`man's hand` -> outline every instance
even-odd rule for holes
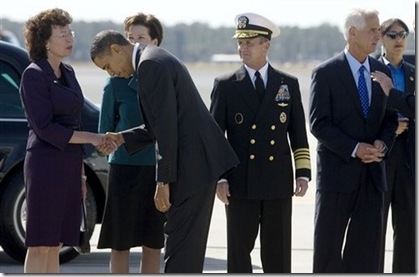
[[[308,189],[308,181],[304,179],[300,178],[297,178],[296,181],[296,187],[294,193],[295,196],[297,196],[301,197],[305,195]]]
[[[386,146],[385,145],[382,141],[378,140],[376,140],[373,145],[366,143],[359,143],[359,146],[356,153],[356,156],[361,159],[363,163],[381,162],[383,159],[387,150]]]
[[[97,146],[96,147],[97,151],[106,155],[108,155],[113,152],[117,150],[120,145],[124,143],[124,141],[123,137],[121,133],[117,133],[107,132],[104,136],[103,143]]]
[[[105,141],[105,136],[102,134],[93,133],[87,132],[81,132],[88,135],[90,140],[91,140],[91,144],[96,147],[102,145]]]
[[[170,209],[171,205],[170,200],[170,189],[169,184],[167,184],[157,183],[155,193],[154,200],[156,209],[160,211],[161,212],[166,212]]]
[[[386,96],[388,96],[390,92],[390,91],[394,86],[391,78],[384,73],[380,71],[376,71],[371,73],[372,80],[379,83]]]
[[[125,141],[122,134],[119,131],[118,133],[112,132],[107,132],[105,136],[106,138],[107,139],[113,141],[117,146],[118,147],[124,143],[125,143]]]
[[[398,125],[396,132],[396,134],[397,136],[401,134],[408,129],[409,121],[409,119],[404,117],[403,118],[399,118]]]
[[[230,197],[229,186],[228,182],[226,181],[222,181],[217,184],[216,193],[216,194],[219,200],[221,200],[225,205],[229,205],[229,202],[228,197]]]

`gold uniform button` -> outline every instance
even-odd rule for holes
[[[271,127],[271,130],[275,130],[276,128],[275,124],[274,126],[273,124]]]
[[[254,155],[250,155],[250,159],[252,160],[256,157]]]
[[[274,139],[273,141],[272,139],[270,142],[271,145],[274,145],[275,143]]]
[[[251,128],[254,130],[256,129],[256,124],[253,124]]]
[[[251,144],[255,144],[256,140],[255,142],[255,139],[251,139],[250,142]]]
[[[275,160],[274,159],[274,156],[270,156],[269,159],[271,161]]]

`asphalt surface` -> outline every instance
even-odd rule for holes
[[[313,179],[309,184],[309,188],[307,194],[303,197],[297,197],[293,198],[292,238],[292,273],[312,273],[314,206],[316,159],[316,155],[315,151],[316,141],[310,133],[309,140],[311,155],[311,162]],[[224,206],[216,197],[212,217],[204,267],[204,273],[226,273],[226,259],[227,255],[226,226]],[[72,273],[76,274],[83,273],[87,274],[94,273],[109,273],[109,264],[110,250],[106,249],[97,249],[98,236],[101,225],[96,225],[95,231],[90,241],[91,245],[91,253],[87,255],[82,255],[67,263],[61,265],[61,273]],[[23,273],[23,265],[18,263],[5,254],[0,247],[0,273],[13,274]],[[391,273],[392,249],[392,242],[393,232],[390,226],[391,220],[391,210],[388,221],[384,273]],[[257,239],[252,255],[253,273],[263,273],[260,260],[260,245]],[[139,273],[139,260],[141,257],[141,248],[133,248],[131,252],[130,261],[130,273]],[[163,258],[161,271],[163,273]]]
[[[314,201],[314,186],[312,183],[308,193],[304,198],[294,198],[293,215],[292,262],[292,273],[312,273],[312,256]],[[224,207],[218,199],[216,199],[207,247],[204,269],[204,273],[226,273],[226,241],[225,218]],[[92,251],[90,254],[80,256],[69,262],[61,265],[61,273],[87,274],[94,273],[108,273],[108,269],[110,250],[96,249],[100,225],[97,225],[93,236],[91,240]],[[0,248],[0,272],[8,274],[18,274],[23,273],[23,265],[16,262],[6,255]],[[139,273],[139,260],[141,257],[141,248],[133,248],[130,260],[130,273]],[[261,265],[259,256],[260,254],[259,242],[257,240],[252,256],[252,260],[254,273],[262,273]],[[385,272],[391,272],[390,262],[392,257],[392,248],[391,244],[392,232],[390,227],[387,237],[387,246]]]

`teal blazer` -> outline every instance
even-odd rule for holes
[[[143,117],[138,102],[138,95],[136,90],[137,84],[137,79],[134,77],[128,79],[119,77],[111,77],[106,80],[104,88],[101,105],[99,125],[98,129],[99,133],[113,132],[117,132],[121,131],[142,125],[144,122]],[[128,154],[126,148],[122,146],[118,148],[118,150],[108,156],[108,162],[112,164],[139,165],[152,166],[156,164],[155,153],[155,147],[153,143],[143,149],[132,154]]]

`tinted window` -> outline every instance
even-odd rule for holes
[[[3,61],[0,61],[0,118],[21,118],[25,117],[24,113],[20,99],[19,93],[20,75],[8,64]]]

